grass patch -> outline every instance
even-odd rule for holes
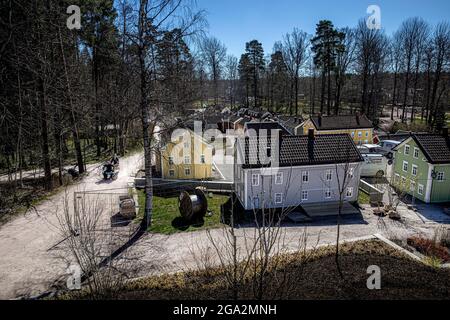
[[[359,190],[358,201],[359,204],[370,204],[370,198],[369,194],[361,190]]]
[[[153,209],[152,224],[148,231],[155,233],[168,234],[166,235],[182,232],[188,232],[209,229],[221,227],[220,216],[220,206],[228,200],[228,196],[214,195],[213,198],[208,198],[208,209],[212,211],[213,215],[210,217],[205,217],[203,225],[187,225],[181,218],[178,207],[178,198],[176,197],[166,198],[154,196],[153,199]],[[142,190],[138,190],[139,214],[137,219],[142,219],[144,214],[145,202],[145,192]]]

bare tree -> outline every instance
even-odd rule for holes
[[[231,109],[233,110],[236,99],[236,84],[238,80],[238,67],[239,63],[237,57],[230,55],[231,56],[227,56],[225,68],[228,82],[229,84],[227,90],[228,90]]]
[[[299,78],[301,69],[307,60],[309,54],[310,38],[307,33],[300,30],[295,27],[292,33],[286,34],[283,38],[282,51],[284,60],[291,78],[294,96],[295,110],[295,115],[298,116],[298,104]],[[293,115],[292,104],[292,100],[291,105],[290,114]]]
[[[211,78],[213,82],[214,102],[217,106],[218,102],[218,90],[219,82],[226,57],[226,48],[218,39],[213,37],[208,37],[210,38],[205,38],[201,41],[200,46],[202,57],[208,66]]]

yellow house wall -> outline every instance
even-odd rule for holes
[[[212,177],[212,147],[206,144],[199,136],[192,134],[191,142],[188,148],[184,148],[184,142],[181,142],[179,150],[174,152],[173,151],[177,143],[168,143],[161,153],[162,171],[162,177],[165,179],[173,179],[190,180],[207,179]],[[184,160],[185,155],[190,155],[190,164],[186,164]],[[205,157],[205,164],[201,164],[201,157],[202,153]],[[172,154],[173,158],[174,164],[169,164],[169,158]],[[190,175],[185,174],[185,169],[190,169]],[[174,175],[170,176],[170,170],[174,170]]]
[[[373,141],[373,128],[361,129],[356,129],[334,130],[317,130],[311,120],[307,120],[303,126],[303,135],[307,135],[310,128],[314,129],[315,134],[341,134],[345,133],[352,136],[355,144],[363,144],[367,143],[371,144]],[[361,133],[361,136],[358,134]]]

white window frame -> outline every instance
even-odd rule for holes
[[[189,155],[185,155],[187,156],[184,156],[184,164],[191,164],[191,160]]]
[[[302,201],[308,201],[308,196],[309,198],[308,192],[307,190],[303,190],[301,194],[301,197]],[[306,198],[305,196],[306,194]]]
[[[353,130],[351,133],[351,137],[354,138],[355,137],[355,133]]]
[[[407,180],[406,177],[402,176],[401,179],[401,186],[403,187],[407,186],[406,185]]]
[[[175,175],[175,170],[174,169],[170,169],[169,172],[169,177],[174,177]]]
[[[275,193],[275,204],[282,204],[283,202],[283,194],[281,193]]]
[[[400,175],[396,173],[394,177],[394,183],[399,183],[400,181]]]
[[[352,187],[347,187],[346,192],[346,198],[350,198],[353,197],[354,193],[354,188]]]
[[[365,133],[366,138],[367,137],[369,137],[369,132],[367,130]]]
[[[424,189],[424,185],[420,184],[418,184],[418,193],[419,195],[423,195]]]
[[[409,165],[408,161],[403,161],[402,168],[403,172],[408,172]],[[406,165],[406,171],[405,168],[405,163]]]
[[[328,187],[325,191],[324,195],[325,199],[331,199],[331,189],[329,188]]]
[[[412,168],[411,172],[412,176],[415,176],[413,177],[417,176],[418,170],[418,166],[413,164],[412,163]]]
[[[414,147],[413,156],[413,158],[418,159],[420,155],[420,149],[416,147]],[[416,155],[417,152],[417,157]]]
[[[302,183],[309,183],[309,171],[303,171],[302,174]],[[305,178],[306,176],[306,180],[305,182]]]
[[[259,186],[260,182],[260,174],[257,174],[253,173],[251,177],[252,180],[251,181],[252,186]],[[256,179],[256,184],[255,181],[255,177]]]
[[[410,153],[410,148],[411,150],[410,145],[406,144],[404,148],[404,153],[405,155],[409,155]]]
[[[283,172],[277,172],[275,175],[275,184],[278,185],[282,185],[283,183]]]
[[[170,165],[174,165],[174,160],[173,156],[169,156],[168,160],[169,164]]]
[[[415,191],[416,187],[416,182],[414,181],[410,181],[410,191]]]
[[[358,131],[358,137],[361,138],[362,138],[362,131]]]
[[[201,164],[205,164],[206,162],[206,158],[204,154],[200,155],[200,162]]]
[[[191,169],[189,168],[185,168],[184,170],[185,176],[190,176],[191,174]]]
[[[332,181],[332,170],[326,170],[325,175],[325,180],[328,182]]]
[[[445,180],[445,173],[443,172],[438,172],[436,178],[437,181],[441,182]]]
[[[349,170],[348,174],[350,178],[353,178],[354,176],[354,170],[355,168],[354,167],[350,167]]]

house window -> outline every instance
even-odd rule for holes
[[[259,186],[259,174],[252,174],[252,186]]]
[[[368,140],[367,139],[364,141],[366,145],[367,143],[368,145]]]
[[[173,157],[171,156],[169,156],[169,165],[173,165],[174,163]]]
[[[188,149],[189,147],[189,142],[184,142],[184,148]]]
[[[281,172],[277,173],[276,172],[275,184],[280,185],[283,183],[283,173]]]
[[[419,195],[423,195],[424,191],[424,185],[420,184],[418,186],[418,193]]]
[[[326,173],[326,181],[331,181],[332,179],[332,172],[331,170],[327,170]]]
[[[186,176],[190,176],[191,175],[191,171],[190,168],[185,168],[185,174]]]
[[[403,170],[404,172],[408,172],[408,162],[407,161],[403,161]]]
[[[444,172],[439,172],[437,175],[437,181],[444,181]]]
[[[304,171],[303,173],[302,171],[302,179],[303,183],[308,183],[309,181],[309,173],[308,171]]]
[[[353,195],[353,189],[354,191],[353,187],[348,187],[346,191],[346,197],[352,197]]]
[[[358,133],[358,137],[361,138],[362,137],[362,133],[360,130]]]
[[[170,171],[169,169],[169,175],[170,177],[174,177],[175,176],[175,172],[172,168]]]
[[[404,152],[405,155],[409,155],[410,151],[410,146],[409,145],[405,145]]]
[[[410,184],[410,191],[413,192],[415,191],[416,187],[416,183],[413,181],[411,181]]]
[[[413,158],[414,157],[416,159],[420,158],[419,157],[419,149],[415,147],[414,150]]]
[[[190,164],[190,156],[185,156],[184,159],[184,163],[186,164]]]
[[[394,183],[398,184],[400,180],[400,175],[399,174],[395,174]]]
[[[368,137],[369,136],[369,132],[367,131],[366,130],[365,136]],[[367,140],[366,139],[366,141],[367,141]]]
[[[308,191],[302,191],[302,201],[307,201],[308,199]]]
[[[354,138],[355,136],[355,132],[353,132],[355,131],[351,132],[351,137]]]
[[[255,208],[259,208],[259,197],[253,197],[253,207]]]
[[[348,175],[351,179],[352,178],[354,177],[354,168],[349,168]]]
[[[275,203],[277,204],[281,204],[283,200],[283,198],[282,193],[275,193]]]
[[[200,162],[201,164],[205,164],[206,163],[205,159],[205,155],[201,155],[200,158]]]
[[[412,174],[413,176],[417,176],[417,171],[418,167],[416,165],[412,165]]]
[[[331,197],[331,191],[329,188],[325,190],[325,197],[326,199],[330,199]]]
[[[401,185],[403,188],[406,184],[406,178],[402,176],[401,179]]]

